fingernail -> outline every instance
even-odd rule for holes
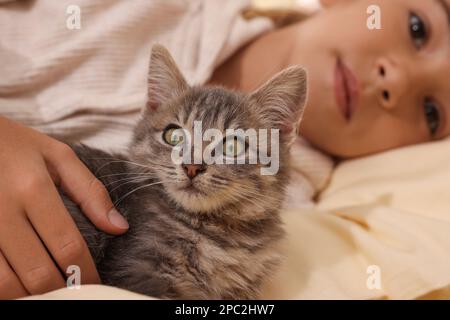
[[[111,223],[112,224],[117,227],[123,229],[128,229],[129,227],[129,225],[125,218],[115,209],[113,207],[108,213],[108,218]]]

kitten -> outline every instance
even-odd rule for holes
[[[280,258],[275,247],[283,235],[279,212],[289,175],[289,146],[295,137],[306,99],[306,72],[299,67],[291,67],[281,72],[251,94],[238,93],[218,87],[189,87],[167,50],[162,46],[154,45],[151,57],[148,84],[148,102],[137,125],[127,154],[112,154],[82,145],[72,146],[78,156],[106,186],[114,203],[130,224],[129,232],[121,236],[108,235],[98,230],[87,220],[78,207],[61,192],[65,203],[90,248],[102,280],[106,284],[161,298],[188,299],[256,299],[261,285],[272,273]],[[194,120],[201,120],[204,128],[216,128],[224,132],[228,128],[280,129],[279,148],[279,171],[274,175],[261,175],[262,164],[222,164],[202,165],[174,164],[171,157],[174,146],[181,141],[175,133],[177,127],[192,131]],[[244,142],[240,147],[248,153]]]

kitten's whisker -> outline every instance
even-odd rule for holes
[[[123,160],[121,161],[129,164],[136,165],[136,166],[148,169],[152,169],[151,168],[142,164],[137,163],[132,161]]]
[[[111,164],[114,163],[124,163],[136,165],[136,166],[145,168],[146,169],[151,170],[151,168],[147,166],[130,161],[124,160],[114,160],[116,161],[111,161],[106,163],[101,166],[96,170],[95,174],[96,176],[98,172],[106,166]]]
[[[257,199],[262,201],[263,200],[275,201],[277,202],[280,200],[277,198],[266,195],[263,196],[262,194],[252,192],[249,190],[244,190],[240,189],[244,192],[241,193],[244,194],[246,196],[253,197],[251,198]]]
[[[136,188],[126,194],[114,203],[115,208],[121,201],[122,201],[127,197],[133,193],[137,191],[146,187],[149,187],[155,185],[161,184],[169,181],[161,181],[153,183],[144,185]]]
[[[116,162],[121,162],[133,164],[139,166],[145,167],[146,166],[133,161],[127,160],[121,158],[109,157],[98,157],[96,158],[87,158],[85,159],[92,160],[115,160],[111,162],[108,162],[108,164],[111,163],[118,161]]]
[[[129,177],[124,178],[113,181],[109,183],[105,184],[105,186],[109,186],[115,183],[122,182],[120,181],[135,180],[144,179],[148,178],[152,178],[154,176],[140,175],[139,176]]]
[[[261,209],[262,211],[267,210],[259,204],[249,198],[248,198],[243,195],[241,195],[229,194],[229,195],[233,200],[237,202],[246,201],[250,202],[251,204],[260,209]]]
[[[263,211],[267,210],[259,203],[255,201],[257,199],[254,199],[247,197],[244,195],[237,195],[237,201],[241,201],[244,202],[246,201]]]
[[[241,191],[242,192],[238,196],[243,199],[243,201],[247,200],[253,203],[255,202],[253,200],[257,201],[260,203],[262,202],[263,204],[268,205],[281,204],[281,199],[273,197],[267,195],[263,195],[252,190],[247,188],[248,189],[240,188],[239,185],[237,189]]]
[[[174,168],[174,167],[167,165],[162,164],[160,163],[149,161],[147,161],[151,164],[155,166],[161,167],[166,169],[170,169],[173,170]]]
[[[98,177],[99,179],[104,178],[111,177],[111,176],[128,175],[146,175],[150,174],[145,172],[139,173],[132,173],[126,172],[128,173],[118,173],[105,175]]]
[[[150,178],[140,177],[136,177],[138,178],[134,178],[128,179],[129,181],[121,183],[117,186],[116,186],[110,191],[111,193],[117,189],[127,184],[134,183],[141,183]]]
[[[279,201],[279,198],[276,198],[269,195],[266,195],[262,196],[262,193],[257,192],[253,187],[241,184],[242,183],[236,183],[235,186],[245,193],[249,194],[247,195],[252,195],[258,197],[267,198],[274,201]]]

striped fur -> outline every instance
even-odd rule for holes
[[[261,285],[272,274],[281,258],[276,247],[283,234],[279,211],[289,176],[289,145],[293,138],[305,104],[306,92],[306,74],[300,67],[292,67],[280,73],[255,92],[247,95],[217,87],[189,87],[166,50],[158,46],[153,49],[149,78],[149,101],[135,130],[134,137],[127,154],[113,154],[80,145],[73,147],[80,158],[105,185],[118,209],[129,220],[130,230],[122,236],[111,236],[97,230],[84,216],[76,205],[63,195],[66,204],[87,242],[104,283],[160,298],[189,299],[242,299],[257,298]],[[261,164],[229,165],[208,165],[205,172],[191,180],[196,191],[189,190],[189,179],[179,165],[175,165],[170,158],[172,147],[161,140],[162,132],[167,125],[172,124],[191,130],[195,120],[203,121],[203,129],[216,128],[223,131],[228,128],[281,128],[280,167],[276,175],[262,176],[259,171]]]

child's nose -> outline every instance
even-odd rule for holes
[[[377,98],[382,106],[387,109],[391,109],[399,105],[399,100],[408,93],[410,80],[401,66],[394,63],[386,59],[380,59],[377,64]]]

